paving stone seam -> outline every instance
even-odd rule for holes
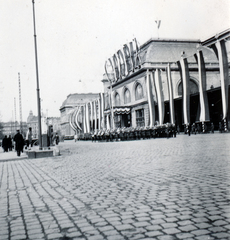
[[[28,240],[27,228],[26,221],[25,223],[24,215],[21,203],[19,196],[19,194],[15,195],[17,196],[17,198],[19,205],[22,218],[24,226],[25,226],[26,237]],[[17,189],[17,184],[15,174],[14,167],[11,165],[13,173],[14,181],[16,187]],[[16,164],[15,168],[16,168],[21,179],[23,183],[24,187],[25,187],[25,185],[23,179],[19,170],[18,171],[18,167]]]
[[[82,233],[82,236],[84,236],[84,234],[74,221],[74,220],[65,210],[59,203],[57,203],[59,207],[63,210],[74,225],[78,231]],[[56,180],[49,176],[49,178],[53,180],[58,186],[59,187],[63,188],[66,191],[66,189],[58,183],[57,184]],[[60,232],[62,230],[59,223],[58,222],[58,221],[52,212],[52,215],[54,218],[59,227]],[[43,180],[45,180],[42,175],[38,173],[37,169],[34,168],[34,166],[30,165],[31,168],[33,168],[33,170],[37,172]],[[43,188],[52,199],[53,197],[43,186]],[[68,200],[67,199],[68,203],[69,203],[76,209],[74,210],[79,210]],[[75,196],[73,197],[78,200],[79,201],[81,201],[85,206],[85,203],[83,202]],[[41,170],[45,175],[49,175],[47,173]],[[71,195],[71,193],[72,192],[68,191],[67,192]],[[52,189],[52,187],[49,183],[49,180],[48,183],[50,186]],[[49,206],[47,204],[46,205],[49,209]],[[56,188],[53,190],[57,191]],[[63,198],[66,196],[62,195]],[[103,233],[100,234],[104,235]],[[33,174],[32,171],[31,173]]]

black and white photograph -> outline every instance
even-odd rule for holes
[[[0,0],[0,240],[230,240],[230,0],[24,0]]]

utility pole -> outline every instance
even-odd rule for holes
[[[32,0],[33,8],[33,15],[34,33],[34,37],[35,55],[36,71],[37,89],[37,99],[38,117],[38,136],[39,146],[39,150],[42,150],[42,140],[41,119],[41,115],[40,98],[39,80],[38,67],[37,49],[36,31],[35,16],[35,9],[34,4],[35,4],[34,0]]]
[[[20,117],[20,130],[21,134],[23,134],[22,119],[22,112],[21,97],[21,88],[20,77],[20,73],[18,73],[19,88],[19,103]]]
[[[15,129],[15,133],[17,129],[16,116],[16,98],[14,98],[14,105],[15,119],[15,123],[14,121]]]

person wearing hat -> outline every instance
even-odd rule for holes
[[[33,146],[32,139],[33,138],[32,133],[32,129],[30,126],[29,128],[26,135],[26,140],[27,148],[30,150],[32,147]],[[31,148],[29,148],[30,146]]]
[[[17,133],[15,135],[13,140],[15,141],[15,149],[17,152],[17,156],[20,156],[21,152],[23,152],[24,142],[23,136],[21,135],[20,130],[17,130]]]

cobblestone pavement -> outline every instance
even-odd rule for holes
[[[102,142],[96,143],[67,141],[59,145],[62,156],[43,159],[24,159],[0,162],[0,240],[10,239],[14,240],[23,239],[85,239],[90,240],[155,239],[160,240],[183,239],[230,239],[230,134],[215,134],[190,136],[180,135],[176,138],[118,142]]]

